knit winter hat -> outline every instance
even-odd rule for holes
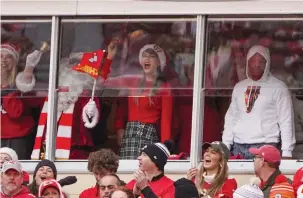
[[[300,185],[297,191],[297,198],[303,198],[303,184],[301,185]]]
[[[269,198],[295,198],[294,190],[292,185],[287,182],[282,182],[284,183],[277,183],[273,185],[270,191],[270,193]]]
[[[57,189],[59,192],[60,198],[64,198],[64,195],[62,189],[60,185],[56,180],[52,179],[50,180],[46,180],[40,185],[38,195],[40,197],[42,196],[44,191],[48,188],[51,187]]]
[[[12,159],[12,161],[18,161],[18,156],[14,150],[10,148],[6,147],[2,147],[1,149],[0,147],[0,153],[3,153],[9,155]]]
[[[264,195],[261,189],[255,184],[246,184],[237,189],[236,190],[233,194],[233,198],[264,198]]]
[[[1,51],[9,53],[11,56],[12,54],[12,56],[17,63],[19,60],[19,48],[16,46],[12,44],[4,43],[6,44],[1,44],[0,51],[3,52]]]
[[[175,198],[198,198],[199,196],[198,190],[197,189],[193,181],[183,178],[182,178],[178,180],[174,183],[175,189]]]
[[[152,44],[148,44],[141,48],[141,49],[139,53],[139,59],[140,63],[141,63],[143,55],[144,52],[149,49],[153,50],[158,56],[160,62],[161,70],[162,72],[164,69],[164,68],[167,64],[167,57],[163,49],[158,46],[159,45]]]
[[[143,147],[141,152],[143,152],[147,155],[148,155],[152,162],[154,162],[157,167],[162,171],[164,171],[164,166],[166,165],[168,157],[169,157],[170,153],[166,146],[164,144],[160,143],[156,143],[154,144],[150,144]]]
[[[37,165],[34,171],[33,177],[35,178],[36,174],[40,167],[45,166],[47,166],[51,168],[54,174],[54,177],[56,180],[57,176],[57,170],[55,165],[52,161],[45,159],[43,160],[41,160]]]

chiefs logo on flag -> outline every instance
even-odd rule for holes
[[[75,65],[73,68],[73,70],[80,72],[87,73],[94,78],[97,79],[97,78],[99,74],[99,69],[103,60],[104,56],[105,55],[106,55],[105,51],[100,50],[96,50],[98,51],[84,53],[82,58],[79,64]],[[106,79],[108,74],[110,70],[110,68],[101,68],[101,70],[100,72],[102,77]]]

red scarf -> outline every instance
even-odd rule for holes
[[[69,159],[71,144],[72,126],[73,118],[74,104],[70,104],[72,105],[69,105],[68,109],[57,116],[57,121],[58,127],[56,141],[56,150],[55,155],[56,159]],[[43,137],[44,133],[46,133],[45,127],[47,123],[47,119],[48,103],[47,98],[43,106],[40,116],[34,147],[31,157],[31,159],[36,160],[38,160],[40,157],[41,146],[43,142]],[[46,137],[49,135],[47,134],[44,136]]]

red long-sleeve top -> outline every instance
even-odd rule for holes
[[[26,136],[30,133],[32,128],[35,126],[35,122],[33,118],[31,108],[39,107],[43,104],[44,100],[43,98],[39,98],[33,95],[29,94],[23,94],[22,96],[20,91],[15,91],[1,97],[2,99],[1,123],[1,138],[17,138]]]
[[[233,193],[237,188],[237,183],[235,179],[233,178],[227,178],[224,183],[221,189],[218,191],[217,192],[213,198],[233,198]],[[203,189],[204,189],[208,190],[211,186],[212,185],[204,181]]]
[[[117,108],[115,125],[116,129],[125,129],[126,123],[133,121],[137,121],[142,123],[155,124],[160,126],[160,139],[163,143],[166,140],[171,139],[172,108],[173,106],[173,98],[171,94],[171,86],[167,83],[163,83],[160,88],[156,90],[153,96],[149,96],[150,92],[152,88],[152,82],[147,81],[145,87],[144,92],[138,95],[138,90],[130,90],[129,92],[131,96],[124,98],[120,98],[120,103]],[[135,76],[124,76],[113,78],[109,78],[105,83],[106,86],[121,86],[129,88],[138,88],[142,80],[143,77],[134,75]]]

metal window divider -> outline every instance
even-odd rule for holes
[[[56,109],[58,108],[55,108],[57,103],[56,99],[57,99],[56,89],[57,69],[58,62],[59,32],[59,17],[57,16],[52,16],[51,42],[50,57],[49,81],[48,94],[47,121],[46,142],[46,146],[45,159],[47,159],[53,161],[55,160],[55,148],[54,150],[56,143],[56,132],[57,124],[56,120],[57,118]]]
[[[194,75],[193,96],[192,119],[192,128],[191,132],[192,134],[191,139],[190,162],[190,167],[195,167],[200,163],[202,151],[201,147],[201,143],[203,138],[203,124],[204,100],[204,92],[202,88],[203,72],[204,65],[205,59],[205,53],[206,33],[207,17],[204,15],[198,15],[197,18],[196,41],[195,61],[194,70]]]

